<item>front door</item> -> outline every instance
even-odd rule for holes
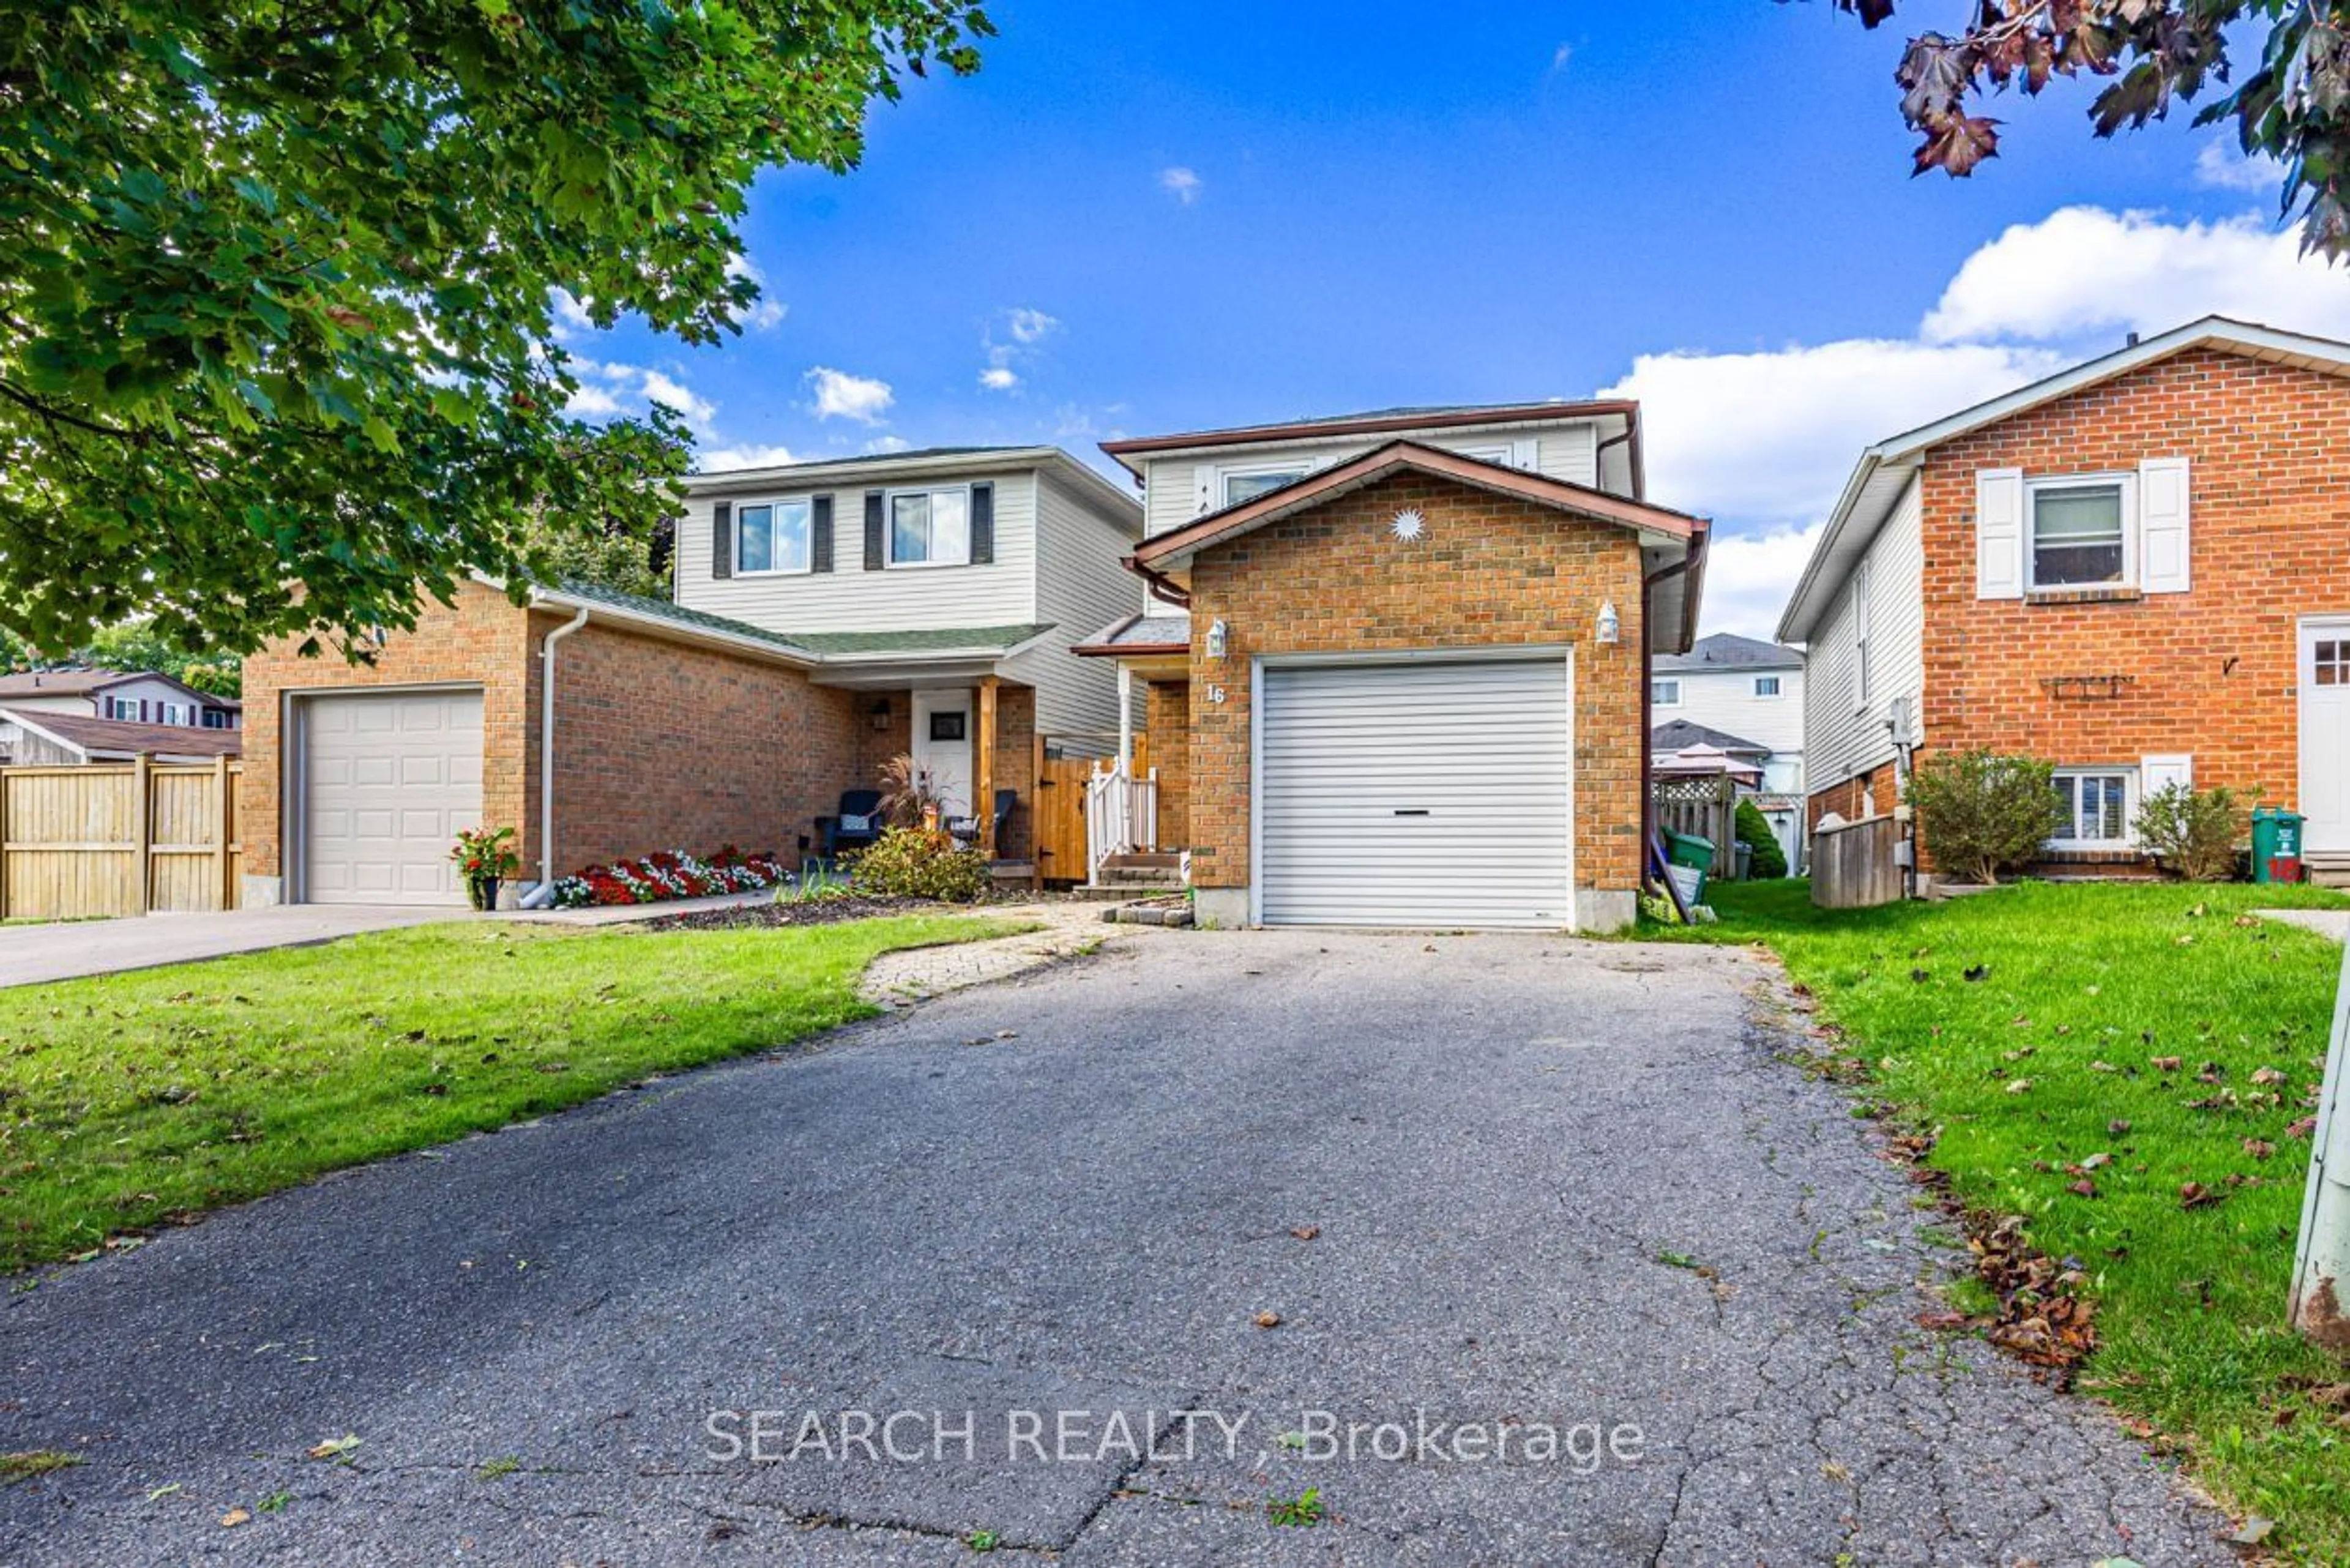
[[[2305,819],[2303,852],[2350,851],[2350,618],[2303,622],[2300,629],[2299,669],[2299,808]]]
[[[913,695],[913,756],[918,765],[928,770],[950,815],[972,815],[975,722],[973,691],[965,690],[918,691]]]

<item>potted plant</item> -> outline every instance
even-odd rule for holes
[[[515,834],[512,826],[464,830],[457,836],[451,856],[466,885],[470,906],[477,910],[495,909],[501,880],[520,871],[520,858],[512,846]]]

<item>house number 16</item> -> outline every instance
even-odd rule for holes
[[[1211,684],[1208,689],[1209,701],[1214,704],[1223,704],[1226,700],[1226,689],[1219,684]]]

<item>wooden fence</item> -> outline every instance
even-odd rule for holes
[[[1736,876],[1735,815],[1737,785],[1728,775],[1680,779],[1659,778],[1652,786],[1657,825],[1662,829],[1704,837],[1714,845],[1714,860],[1708,875],[1717,879],[1731,879]]]
[[[238,908],[242,877],[237,826],[242,763],[223,757],[211,763],[154,764],[143,758],[120,765],[0,767],[0,918],[61,919]]]
[[[1903,898],[1903,876],[1896,852],[1901,837],[1899,822],[1888,815],[1816,829],[1812,839],[1811,857],[1812,896],[1815,906],[1833,909],[1867,908],[1895,902]]]

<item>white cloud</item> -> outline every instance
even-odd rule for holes
[[[1054,332],[1059,326],[1057,319],[1044,311],[1031,307],[1015,307],[1007,312],[1007,328],[1014,342],[1023,345],[1035,345]]]
[[[2199,151],[2195,172],[2197,182],[2205,187],[2277,196],[2281,192],[2284,175],[2283,165],[2266,154],[2247,158],[2230,138],[2219,137],[2206,142]]]
[[[769,331],[785,320],[788,307],[767,292],[767,281],[763,272],[746,256],[738,253],[730,256],[725,268],[728,276],[746,278],[762,290],[760,297],[746,310],[735,317],[737,324],[754,331]]]
[[[1701,617],[1706,633],[1725,631],[1768,640],[1774,638],[1779,619],[1822,532],[1823,524],[1814,523],[1807,527],[1717,536],[1710,545],[1705,567]]]
[[[566,367],[580,384],[566,406],[566,414],[578,419],[598,419],[644,412],[650,402],[659,401],[675,409],[693,429],[707,434],[718,406],[670,374],[619,361],[601,361],[572,355]]]
[[[608,418],[621,413],[625,406],[613,393],[603,387],[583,383],[566,405],[564,412],[569,418],[584,420]]]
[[[1651,496],[1663,504],[1772,527],[1796,526],[1824,517],[1863,447],[2059,369],[2066,359],[2048,350],[1986,345],[1929,345],[1899,340],[1856,339],[1773,350],[1726,354],[1673,353],[1640,357],[1629,375],[1600,395],[1639,400]]]
[[[1204,191],[1204,180],[1196,171],[1185,166],[1171,166],[1161,171],[1159,180],[1161,188],[1174,195],[1181,204],[1188,206],[1195,203]]]
[[[884,380],[861,377],[827,367],[817,367],[808,371],[805,379],[815,395],[815,412],[819,419],[845,418],[868,424],[879,422],[894,400],[893,389]]]
[[[979,384],[984,389],[992,390],[1009,390],[1018,388],[1021,379],[1016,372],[1004,365],[991,365],[982,369],[979,376]]]
[[[1573,44],[1563,42],[1557,46],[1553,57],[1552,70],[1556,71],[1565,69],[1571,61],[1575,51]]]
[[[665,404],[674,409],[694,428],[707,428],[715,413],[717,405],[660,371],[648,371],[643,374],[641,390],[646,400]]]
[[[2279,230],[2253,215],[2215,222],[2167,222],[2153,213],[2071,206],[2034,223],[2014,225],[1969,256],[1923,325],[1924,338],[1941,343],[2002,338],[2076,342],[2085,334],[2157,333],[2213,313],[2333,337],[2350,335],[2350,280],[2320,259],[2301,256],[2297,233]]]
[[[556,288],[550,291],[550,302],[555,315],[554,335],[557,341],[567,340],[577,332],[595,329],[595,323],[585,305],[567,290]]]
[[[885,435],[866,442],[864,452],[869,455],[885,455],[905,452],[910,449],[911,443],[904,438],[897,435]]]
[[[711,448],[697,452],[693,465],[696,472],[710,472],[782,466],[802,461],[786,447],[779,444],[736,444]]]

